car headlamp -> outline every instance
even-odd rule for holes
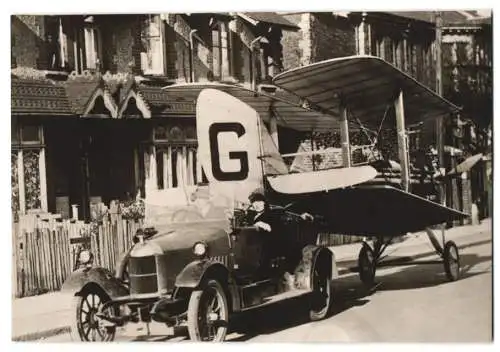
[[[197,256],[201,257],[207,254],[207,246],[205,243],[201,242],[197,242],[193,247],[193,253]]]
[[[92,259],[92,255],[90,251],[88,250],[84,250],[80,252],[79,257],[79,262],[84,265],[91,263]]]

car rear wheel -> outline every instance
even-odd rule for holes
[[[102,305],[110,300],[109,296],[100,289],[92,287],[85,291],[82,295],[74,297],[73,306],[76,315],[71,322],[71,336],[74,341],[91,341],[106,342],[113,341],[115,336],[116,327],[112,326],[104,326],[100,324],[100,320],[97,316],[98,311]]]
[[[191,295],[188,307],[188,314],[187,319],[189,336],[192,341],[201,341],[220,342],[224,341],[228,328],[229,318],[229,314],[227,298],[221,285],[216,280],[210,280],[200,289],[193,291]]]
[[[330,267],[331,263],[327,260],[329,258],[324,255],[324,259],[316,263],[313,273],[312,282],[313,286],[312,299],[312,305],[309,312],[310,319],[314,321],[320,320],[325,318],[329,312],[332,300],[332,285],[330,271]]]

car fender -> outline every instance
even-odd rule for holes
[[[338,270],[336,264],[334,253],[326,247],[311,245],[303,247],[302,254],[302,259],[296,268],[294,273],[295,275],[295,285],[298,289],[313,290],[312,276],[313,270],[320,260],[324,260],[331,264],[330,268],[330,278],[334,279],[338,277]]]
[[[99,267],[93,267],[89,268],[84,268],[74,271],[66,280],[63,284],[61,290],[62,293],[71,293],[78,296],[84,289],[90,285],[97,285],[112,299],[122,296],[128,295],[129,291],[127,287],[123,282],[116,278],[110,270]]]
[[[202,260],[197,260],[190,263],[177,275],[175,284],[178,287],[194,288],[198,287],[204,277],[211,271],[214,275],[224,275],[228,276],[229,272],[227,268],[221,263],[213,261],[208,259]]]
[[[227,296],[230,298],[230,309],[234,312],[241,310],[241,300],[238,288],[234,280],[227,267],[222,263],[207,259],[194,261],[187,265],[179,274],[176,278],[175,286],[179,288],[188,288],[195,289],[200,286],[205,279],[213,278],[226,282],[221,282],[225,287]]]

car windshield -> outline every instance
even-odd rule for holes
[[[161,206],[146,204],[146,222],[148,226],[167,226],[179,224],[207,222],[230,222],[232,211],[223,207],[210,205],[202,206],[193,205],[175,206]]]

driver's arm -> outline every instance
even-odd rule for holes
[[[262,221],[258,221],[253,225],[256,227],[265,231],[270,232],[271,232],[271,226],[269,224]]]

